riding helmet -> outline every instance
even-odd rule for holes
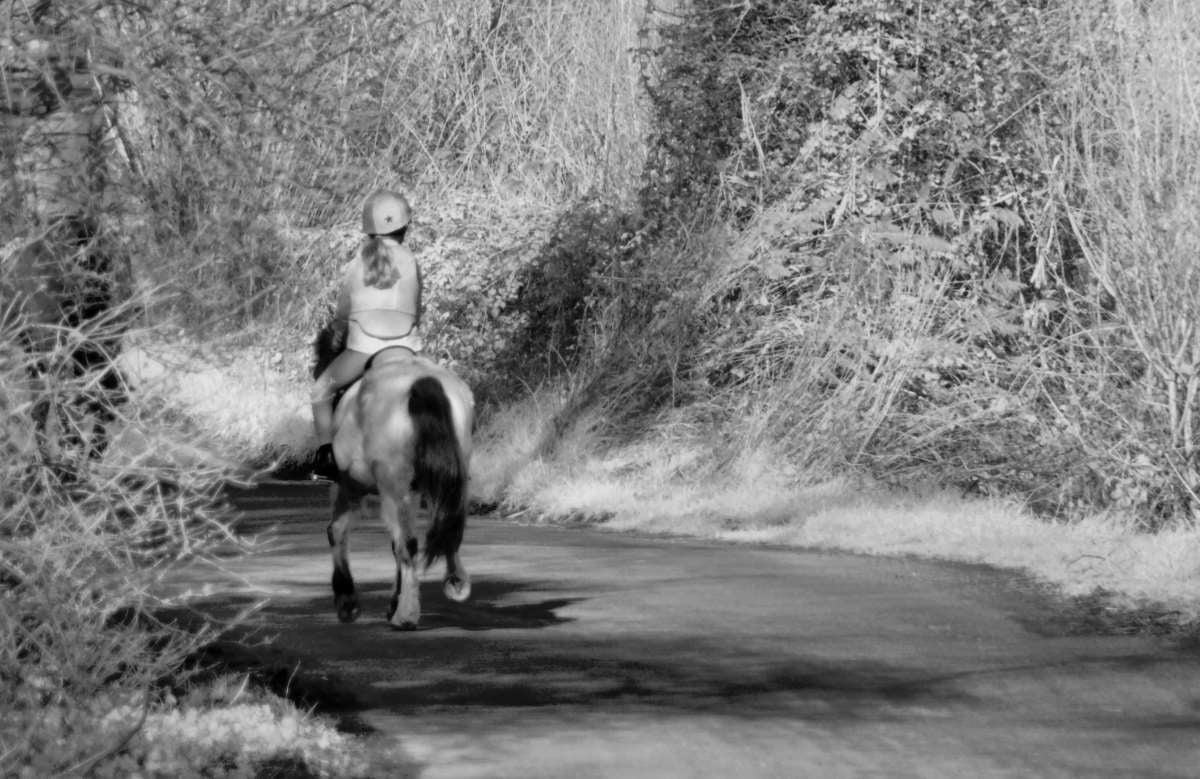
[[[401,229],[409,224],[411,215],[409,203],[403,195],[390,190],[379,190],[366,199],[363,209],[363,232],[368,235],[386,235]]]

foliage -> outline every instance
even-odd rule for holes
[[[171,461],[167,455],[173,435],[165,413],[129,404],[123,380],[113,364],[129,325],[140,312],[128,298],[119,215],[105,213],[106,174],[91,167],[106,158],[91,155],[111,141],[110,112],[83,74],[91,65],[77,58],[98,48],[73,16],[55,4],[14,4],[12,38],[5,41],[5,74],[18,76],[6,94],[4,131],[21,130],[15,155],[6,143],[4,162],[22,175],[5,179],[4,205],[16,218],[4,220],[5,244],[0,253],[0,430],[0,478],[6,486],[0,497],[0,695],[6,702],[0,717],[0,757],[4,774],[50,775],[84,773],[130,735],[113,733],[107,740],[90,739],[98,701],[144,704],[162,678],[178,673],[184,657],[208,638],[211,627],[188,628],[159,616],[166,599],[158,584],[170,563],[201,556],[232,540],[216,496],[224,471]]]
[[[1200,119],[1195,110],[1200,94],[1200,47],[1191,32],[1200,21],[1200,11],[1194,4],[1158,2],[1141,9],[1116,4],[1098,9],[1081,2],[1065,2],[1060,23],[1065,44],[1055,64],[1062,76],[1054,113],[1041,129],[1046,158],[1056,167],[1055,212],[1062,215],[1058,231],[1046,230],[1042,249],[1053,259],[1072,253],[1082,256],[1083,278],[1070,302],[1076,328],[1075,391],[1084,403],[1067,405],[1072,424],[1089,425],[1082,439],[1096,470],[1103,475],[1108,501],[1140,511],[1149,525],[1194,516],[1200,504],[1197,411],[1200,398],[1200,335],[1194,326],[1200,311],[1200,281],[1194,257],[1200,222],[1195,204],[1200,192]]]
[[[740,6],[701,2],[677,29],[664,31],[655,94],[656,132],[644,199],[667,209],[688,188],[719,195],[725,212],[740,224],[769,209],[772,223],[758,226],[772,236],[773,249],[757,259],[769,273],[784,275],[788,256],[825,229],[848,224],[898,238],[898,251],[907,247],[906,233],[939,236],[954,244],[952,254],[963,270],[1005,268],[1021,279],[1032,273],[1020,233],[1023,204],[1017,197],[1038,187],[1038,161],[1014,118],[1042,92],[1045,78],[1040,73],[1042,4],[1020,1],[935,4],[865,0],[802,4],[765,0]],[[685,197],[684,210],[699,204]]]
[[[780,446],[814,478],[851,466],[888,481],[949,484],[986,494],[1021,495],[1037,510],[1055,514],[1111,506],[1140,512],[1148,526],[1191,513],[1195,492],[1193,410],[1200,382],[1194,375],[1191,262],[1185,250],[1194,227],[1191,145],[1199,135],[1174,106],[1194,105],[1189,73],[1188,13],[1176,8],[1161,18],[1091,9],[1087,4],[1022,1],[939,4],[854,0],[801,4],[763,0],[739,5],[699,1],[657,32],[647,84],[655,119],[636,213],[613,219],[599,257],[580,222],[564,223],[581,241],[556,241],[570,251],[545,255],[554,268],[537,307],[571,326],[543,327],[543,340],[560,351],[562,334],[590,339],[569,364],[592,377],[575,377],[576,407],[638,387],[661,400],[695,402],[695,418],[724,426],[750,450],[764,442]],[[1170,45],[1154,63],[1137,58],[1152,42]],[[697,274],[680,257],[690,251]]]
[[[66,330],[63,345],[32,353],[6,346],[0,370],[0,474],[6,486],[0,504],[0,694],[7,703],[0,717],[0,756],[6,776],[13,766],[25,766],[36,775],[84,771],[91,761],[120,746],[124,732],[103,743],[78,737],[95,727],[95,700],[120,700],[141,706],[161,679],[177,672],[185,656],[210,637],[210,631],[173,623],[155,615],[165,602],[159,581],[171,563],[204,555],[232,541],[217,499],[218,471],[162,459],[170,444],[170,428],[161,414],[120,403],[120,396],[95,391],[107,363],[77,371],[71,340],[105,341],[111,322],[102,318]],[[18,318],[4,325],[3,342],[15,345],[28,322]],[[129,449],[128,441],[139,435],[148,438],[142,450]],[[111,441],[115,430],[123,430],[121,443]]]
[[[354,777],[371,775],[368,762],[350,738],[310,712],[300,711],[289,701],[262,689],[248,677],[223,676],[200,683],[159,689],[150,701],[138,695],[109,690],[67,707],[49,703],[36,731],[28,735],[30,752],[37,756],[22,769],[5,775],[37,777],[58,773],[64,758],[72,755],[90,758],[75,765],[69,774],[102,777],[154,776],[192,776],[215,777],[273,776]],[[85,729],[78,726],[76,709],[86,713],[88,720]]]
[[[89,113],[102,104],[111,127],[113,174],[90,205],[127,241],[141,287],[172,290],[172,297],[156,296],[157,316],[181,310],[191,323],[231,329],[257,319],[313,318],[314,294],[342,260],[296,240],[296,231],[353,220],[363,194],[380,184],[417,191],[436,209],[448,184],[536,192],[545,202],[625,189],[640,167],[642,129],[632,57],[641,7],[630,1],[538,4],[509,0],[490,2],[339,3],[329,0],[131,4],[105,1],[78,8],[68,2],[14,3],[4,63],[28,89],[8,93],[6,130],[16,146],[26,127],[45,120],[33,95],[44,84],[78,82],[66,113]]]
[[[595,352],[622,356],[600,364],[618,364],[627,386],[666,383],[657,396],[678,403],[699,399],[741,407],[747,394],[763,393],[751,440],[769,430],[827,467],[860,461],[892,408],[928,374],[935,382],[962,383],[972,353],[995,349],[1021,335],[1021,294],[1032,273],[1018,203],[1010,197],[1017,180],[1036,180],[1039,163],[1008,122],[1015,109],[1037,95],[1041,83],[1029,61],[1038,52],[1038,9],[1023,3],[979,3],[966,8],[854,1],[817,4],[758,2],[739,6],[701,2],[659,32],[648,84],[655,119],[637,212],[607,253],[601,283],[576,298],[591,300]],[[819,407],[840,417],[809,430],[804,411]],[[829,392],[838,386],[865,392],[860,404]],[[850,432],[855,414],[869,409],[870,422]],[[1026,48],[996,51],[995,35]],[[840,440],[839,453],[813,443]],[[711,226],[716,220],[733,228],[729,235]],[[905,314],[914,302],[926,308]]]
[[[499,367],[514,350],[527,321],[528,309],[520,309],[516,301],[538,255],[554,228],[554,215],[540,201],[515,194],[501,198],[482,193],[457,192],[430,204],[425,223],[436,226],[436,230],[418,230],[412,241],[424,274],[426,308],[422,323],[428,351],[451,365],[486,397],[505,394],[497,384],[505,379]]]
[[[120,754],[103,762],[95,771],[96,776],[122,777],[141,771],[152,776],[252,776],[273,775],[327,777],[349,777],[370,776],[368,765],[351,740],[311,714],[298,711],[292,704],[249,689],[244,678],[232,695],[190,694],[180,701],[169,695],[163,705],[146,714],[130,706],[115,706],[97,717],[100,732],[128,731],[130,723],[146,719]]]

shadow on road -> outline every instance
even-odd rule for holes
[[[310,704],[344,717],[370,708],[404,715],[441,707],[540,707],[580,705],[596,710],[627,711],[630,707],[679,712],[714,711],[722,715],[755,718],[789,713],[802,718],[881,718],[890,707],[923,702],[944,704],[967,699],[953,682],[900,666],[852,658],[818,658],[794,652],[745,652],[721,638],[596,635],[590,632],[544,633],[540,629],[570,623],[554,611],[577,600],[557,598],[503,606],[490,605],[486,598],[516,589],[515,582],[492,582],[480,591],[480,603],[456,604],[443,600],[435,582],[423,594],[433,601],[423,614],[421,631],[395,632],[377,615],[365,615],[359,622],[343,626],[332,617],[331,597],[268,605],[265,615],[277,660],[291,668],[292,680]],[[384,604],[387,588],[372,588],[366,594]]]
[[[444,596],[439,581],[426,581],[421,584],[422,611],[419,631],[455,628],[470,631],[482,631],[500,629],[530,630],[544,628],[573,621],[557,614],[558,610],[583,600],[579,598],[552,598],[530,602],[520,602],[501,605],[503,601],[528,593],[544,593],[553,588],[549,583],[506,579],[490,579],[473,582],[471,599],[460,603],[451,601]],[[360,597],[368,603],[386,604],[391,594],[390,585],[382,584],[365,586],[359,585]],[[312,608],[314,604],[296,607],[301,613]],[[332,609],[332,595],[325,604]]]
[[[457,629],[469,631],[540,629],[573,621],[557,614],[558,610],[584,599],[578,598],[551,598],[527,602],[501,603],[531,593],[544,594],[554,588],[545,582],[493,578],[483,582],[474,582],[471,599],[461,603],[452,602],[443,595],[440,581],[424,581],[421,585],[422,611],[419,632],[443,629]],[[304,599],[275,599],[268,604],[259,623],[269,629],[278,629],[280,620],[297,623],[310,620],[317,624],[331,620],[334,614],[332,593]],[[391,585],[373,582],[365,584],[359,582],[358,590],[364,613],[357,624],[342,627],[346,629],[376,629],[384,633],[393,632],[385,620],[385,610],[391,595]],[[197,604],[200,609],[218,615],[230,615],[260,600],[257,595],[235,594],[210,598]],[[278,584],[295,592],[317,589],[312,581],[281,580]]]
[[[436,656],[441,668],[422,668],[423,674],[415,680],[378,684],[366,702],[401,714],[445,706],[536,707],[574,705],[617,712],[646,708],[672,713],[708,711],[741,718],[773,717],[785,712],[797,718],[879,719],[888,706],[923,701],[944,703],[962,696],[928,678],[906,679],[903,669],[874,663],[809,660],[784,661],[715,655],[713,646],[693,641],[658,641],[641,637],[607,649],[591,642],[542,644],[508,643],[500,654],[485,646],[463,647],[445,639],[423,644],[410,659],[423,666]]]

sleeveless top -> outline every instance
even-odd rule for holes
[[[349,322],[347,347],[362,352],[373,354],[386,346],[401,345],[420,351],[419,324],[422,306],[420,272],[414,255],[404,246],[386,238],[381,240],[400,276],[389,288],[369,287],[364,280],[365,270],[363,258],[360,253],[345,266],[338,314]]]

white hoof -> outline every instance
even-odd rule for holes
[[[456,602],[463,602],[469,598],[471,591],[470,579],[455,577],[448,577],[444,582],[444,592],[447,598]]]

